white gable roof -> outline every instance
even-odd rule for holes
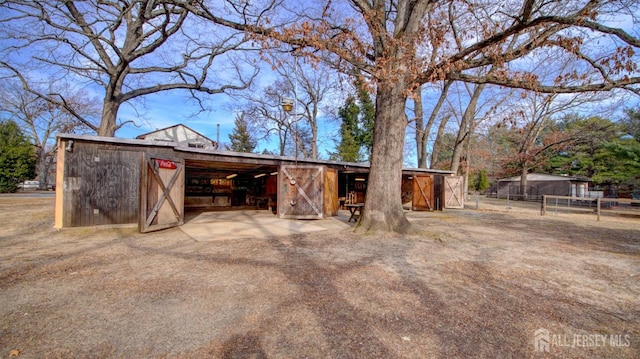
[[[550,174],[529,173],[527,176],[527,181],[588,181],[588,179],[573,177],[575,176],[554,175]],[[501,179],[498,181],[511,182],[518,182],[521,180],[521,176],[517,176],[515,177]]]
[[[214,141],[192,129],[182,124],[178,124],[173,126],[151,132],[138,136],[137,139],[142,139],[150,141],[158,141],[173,142],[183,147],[193,147],[209,149],[215,149],[216,145],[215,141]]]

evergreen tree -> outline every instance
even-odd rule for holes
[[[479,192],[488,189],[490,185],[489,180],[487,174],[485,170],[480,170],[476,172],[472,185],[472,189]]]
[[[15,192],[17,189],[17,184],[22,181],[35,177],[36,159],[34,148],[17,124],[13,121],[0,122],[0,192]]]
[[[236,117],[234,122],[235,126],[232,133],[228,135],[231,142],[231,146],[227,148],[232,151],[241,152],[245,152],[249,153],[253,152],[257,145],[257,141],[253,138],[248,128],[248,122],[244,118],[244,114]]]
[[[336,148],[337,152],[331,154],[331,159],[334,160],[349,162],[359,162],[361,158],[360,152],[361,146],[358,140],[360,135],[358,127],[358,117],[360,110],[354,97],[349,96],[342,107],[339,108],[338,115],[342,122],[340,128],[340,141]]]
[[[553,173],[587,177],[592,179],[593,183],[597,186],[607,187],[612,186],[617,188],[628,189],[640,188],[640,141],[635,139],[633,125],[633,112],[628,112],[629,117],[617,123],[596,116],[587,118],[575,117],[564,119],[563,127],[565,131],[573,131],[580,134],[580,140],[559,152],[544,166],[544,170]]]
[[[361,82],[362,81],[356,81],[355,85],[357,89],[359,112],[358,125],[359,132],[357,136],[357,139],[364,148],[366,153],[366,160],[370,159],[373,142],[373,138],[375,118],[375,105],[369,93]]]
[[[640,107],[634,110],[626,110],[627,117],[621,120],[620,123],[623,131],[627,134],[633,137],[636,141],[640,142]]]

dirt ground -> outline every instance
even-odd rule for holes
[[[85,228],[56,231],[53,227],[53,198],[0,198],[0,357],[41,358],[101,358],[108,357],[193,358],[210,357],[233,358],[353,358],[449,358],[453,357],[530,358],[558,357],[577,358],[640,358],[640,219],[606,218],[597,223],[592,215],[540,215],[533,209],[505,210],[501,205],[482,205],[481,210],[450,210],[443,213],[417,213],[414,225],[423,227],[425,236],[358,236],[347,230],[333,230],[288,236],[196,242],[178,229],[140,235],[135,228],[107,229]],[[536,337],[540,347],[549,351],[536,351]]]

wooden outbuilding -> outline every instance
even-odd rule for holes
[[[345,203],[364,203],[369,169],[367,164],[314,160],[303,160],[278,156],[231,152],[183,146],[174,142],[62,134],[58,138],[55,220],[55,228],[137,223],[141,233],[182,225],[185,211],[194,208],[213,210],[226,210],[242,208],[260,208],[273,211],[279,218],[318,219],[336,215]],[[403,201],[410,201],[413,210],[436,210],[460,206],[462,202],[449,205],[451,198],[462,198],[462,193],[447,194],[446,188],[457,188],[448,182],[458,178],[445,171],[406,168],[403,172]]]
[[[546,174],[534,173],[527,173],[527,181],[526,194],[528,200],[541,200],[543,195],[553,195],[579,197],[590,197],[590,185],[591,181],[589,178],[570,176]],[[521,191],[521,175],[515,177],[507,178],[498,180],[497,193],[497,198],[522,198],[524,194]]]
[[[179,146],[186,147],[209,149],[218,149],[218,144],[214,141],[198,132],[183,124],[176,125],[157,130],[137,136],[137,139],[177,143]]]

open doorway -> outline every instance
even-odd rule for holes
[[[259,209],[268,210],[275,213],[277,201],[277,184],[278,166],[243,163],[231,163],[187,160],[185,178],[185,210],[224,210],[247,209]]]

